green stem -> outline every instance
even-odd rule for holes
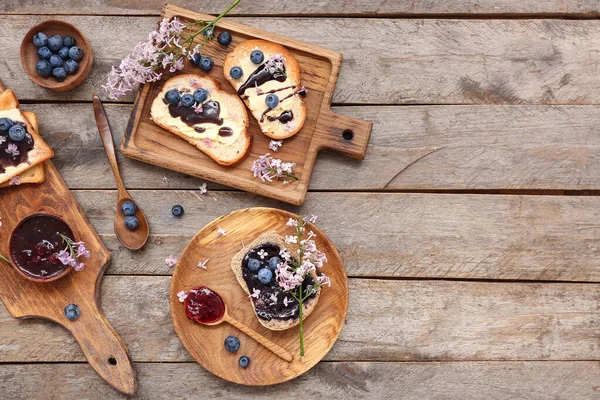
[[[0,255],[0,259],[5,260],[3,261],[7,262],[10,266],[11,262],[8,258],[1,254]]]
[[[300,352],[301,360],[303,360],[305,352],[304,350],[304,346],[303,323],[303,295],[302,282],[299,286],[299,293],[300,293],[298,301],[299,305],[299,330],[300,348]]]

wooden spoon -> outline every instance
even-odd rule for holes
[[[193,289],[188,292],[188,296],[185,301],[186,313],[192,299],[192,296],[199,294],[199,297],[195,297],[196,304],[203,303],[211,306],[215,306],[222,309],[220,315],[215,319],[208,321],[203,321],[200,316],[194,318],[193,320],[199,324],[211,326],[226,322],[243,332],[273,353],[289,363],[293,358],[292,354],[283,348],[235,319],[228,314],[227,307],[221,296],[206,286],[202,286],[197,288]]]
[[[93,106],[98,128],[108,159],[113,171],[117,185],[118,193],[118,200],[115,218],[115,233],[122,244],[130,250],[138,250],[144,246],[149,236],[149,226],[145,216],[138,204],[134,201],[125,188],[124,183],[120,175],[114,147],[112,134],[104,108],[98,96],[94,93],[93,98]],[[126,227],[124,221],[126,217],[121,210],[121,206],[126,201],[131,201],[136,204],[137,210],[134,215],[138,218],[139,224],[137,229],[131,230]]]

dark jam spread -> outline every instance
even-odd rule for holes
[[[186,308],[186,316],[193,321],[203,324],[213,323],[219,320],[224,316],[225,310],[225,305],[221,297],[215,292],[205,286],[201,286],[188,291],[184,304]]]
[[[291,110],[287,110],[283,112],[277,117],[278,116],[269,116],[267,117],[269,121],[274,121],[278,120],[282,123],[286,123],[292,120],[293,120],[293,113]]]
[[[215,124],[219,126],[223,124],[223,120],[220,116],[220,106],[218,102],[214,101],[208,101],[202,105],[202,111],[197,113],[192,107],[186,107],[181,104],[175,106],[170,104],[168,107],[171,117],[175,118],[180,117],[181,121],[191,127],[198,124],[209,123]]]
[[[269,68],[267,67],[266,62],[257,68],[249,77],[247,81],[238,89],[237,94],[240,96],[242,96],[248,88],[253,88],[258,87],[267,82],[272,80],[276,80],[280,82],[285,82],[287,78],[285,71],[285,65],[282,70],[277,70],[273,72],[269,72]]]
[[[250,293],[254,293],[254,289],[259,290],[258,298],[251,297],[258,317],[265,320],[278,319],[294,319],[299,317],[299,305],[294,299],[291,294],[285,293],[276,281],[275,268],[270,267],[270,260],[276,257],[281,259],[280,253],[281,247],[274,243],[266,243],[252,249],[247,253],[242,262],[242,274]],[[263,268],[270,268],[273,272],[273,277],[268,284],[261,283],[258,278],[258,272]],[[304,280],[302,286],[304,295],[306,295],[308,286],[314,286],[314,281],[309,274]],[[252,271],[248,265],[250,259],[255,259],[259,261],[260,265],[256,271]],[[316,293],[312,293],[309,298],[315,297]],[[264,258],[259,255],[262,254]]]
[[[228,127],[223,127],[219,129],[219,136],[226,137],[232,136],[233,135],[233,131],[232,128]]]
[[[32,136],[27,132],[23,140],[17,142],[10,139],[8,131],[5,132],[0,132],[0,173],[4,173],[8,167],[14,167],[28,160],[28,154],[34,147],[34,142]],[[26,130],[26,126],[24,123],[17,121],[13,121],[13,124],[23,126]]]
[[[58,275],[68,268],[57,258],[57,253],[67,247],[60,235],[61,234],[73,240],[73,233],[69,226],[59,218],[46,214],[35,214],[23,220],[15,229],[12,235],[10,245],[11,257],[14,263],[21,271],[34,278],[43,279],[49,279]]]

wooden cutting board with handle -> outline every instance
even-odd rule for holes
[[[364,159],[372,129],[372,123],[333,113],[329,108],[343,60],[341,53],[223,19],[218,23],[215,36],[225,30],[233,35],[233,42],[225,47],[212,40],[202,51],[202,55],[208,55],[214,60],[215,66],[209,74],[186,62],[185,68],[176,74],[191,73],[208,76],[219,81],[223,90],[235,95],[235,89],[224,79],[222,67],[226,56],[237,44],[250,39],[261,39],[279,43],[288,49],[299,62],[301,69],[301,83],[309,90],[304,100],[307,107],[307,119],[301,131],[292,138],[284,140],[283,145],[276,154],[267,147],[271,139],[262,133],[255,119],[249,114],[250,132],[253,136],[253,143],[248,156],[238,165],[231,167],[220,166],[192,145],[153,123],[150,117],[150,106],[165,82],[175,74],[165,73],[161,81],[143,86],[139,90],[121,148],[122,153],[128,157],[239,189],[298,205],[303,203],[318,152],[322,149],[330,149],[357,159]],[[264,183],[254,177],[250,170],[254,160],[267,153],[286,162],[296,162],[294,170],[299,180],[286,185],[281,182]],[[163,8],[163,18],[177,17],[186,22],[202,19],[211,21],[213,17],[169,4]],[[201,34],[196,40],[202,41]]]
[[[135,373],[124,343],[106,318],[99,305],[99,296],[101,279],[110,259],[110,254],[103,244],[80,207],[53,165],[50,161],[45,161],[44,166],[46,177],[42,184],[25,184],[0,189],[0,215],[2,223],[0,230],[0,254],[9,257],[9,242],[13,230],[22,219],[34,213],[41,212],[59,216],[68,223],[76,238],[84,242],[91,253],[91,258],[86,261],[85,269],[80,272],[74,272],[54,282],[38,283],[25,279],[11,266],[0,260],[0,298],[13,318],[44,318],[61,325],[72,334],[79,344],[90,365],[101,377],[117,390],[129,395],[136,394],[136,382]],[[80,310],[80,315],[74,322],[64,316],[64,308],[70,304],[76,304]],[[34,128],[37,129],[37,119],[31,113],[25,113]],[[4,89],[0,82],[0,92]]]

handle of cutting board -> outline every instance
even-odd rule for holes
[[[343,115],[337,114],[328,109],[322,111],[319,117],[319,122],[315,130],[315,138],[319,148],[326,148],[334,150],[352,158],[364,160],[372,130],[372,123]]]

